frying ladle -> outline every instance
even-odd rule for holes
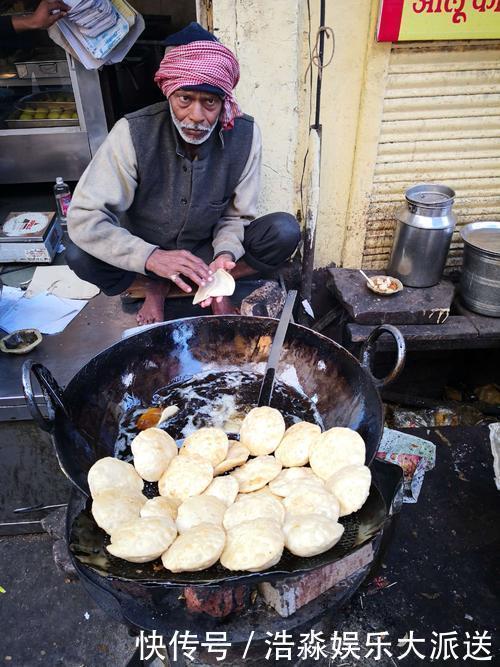
[[[257,404],[258,407],[269,406],[271,401],[274,385],[277,366],[292,314],[293,308],[297,294],[297,290],[291,290],[288,293],[280,318],[272,344],[266,367],[265,374],[261,386]]]

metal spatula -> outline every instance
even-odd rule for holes
[[[257,405],[260,407],[270,405],[275,379],[276,370],[283,344],[292,314],[293,308],[297,294],[297,290],[291,290],[288,293],[280,318],[273,341],[260,391]]]

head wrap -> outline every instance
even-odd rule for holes
[[[233,96],[232,91],[239,81],[239,64],[232,52],[217,41],[201,40],[173,47],[165,55],[155,76],[155,81],[167,98],[174,92],[181,88],[189,88],[208,85],[222,90],[224,94],[222,110],[219,119],[224,130],[231,129],[234,125],[234,118],[242,115],[241,109]]]

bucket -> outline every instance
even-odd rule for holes
[[[472,311],[492,317],[500,317],[500,221],[471,222],[461,230],[461,236],[464,242],[464,248],[463,265],[460,286],[461,297],[465,306]]]

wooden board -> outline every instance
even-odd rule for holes
[[[472,325],[476,328],[479,336],[483,339],[495,340],[500,342],[500,317],[491,317],[478,314],[466,309],[462,304],[458,298],[455,305],[455,307],[459,313],[467,318]]]
[[[351,317],[358,324],[377,324],[388,323],[396,325],[424,324],[429,325],[442,325],[448,317],[454,294],[454,286],[449,280],[443,280],[435,286],[428,288],[413,288],[405,287],[401,292],[387,296],[380,296],[370,291],[366,285],[366,281],[358,270],[329,268],[330,280],[328,286],[330,290],[337,297]],[[367,275],[371,276],[383,273],[379,271],[366,271]]]

